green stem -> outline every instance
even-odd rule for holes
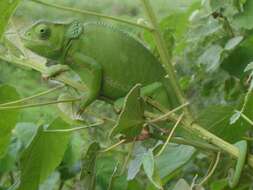
[[[0,59],[5,60],[3,61],[9,62],[15,64],[19,66],[21,66],[33,69],[41,73],[41,74],[46,73],[46,72],[48,68],[43,64],[39,63],[34,60],[26,59],[21,59],[14,57],[9,57],[1,55],[0,54]],[[63,75],[60,75],[53,79],[72,87],[77,90],[83,92],[87,91],[84,84],[83,86],[82,84],[67,77]]]
[[[162,36],[162,34],[160,30],[160,27],[155,14],[150,4],[149,0],[140,0],[143,4],[147,15],[150,21],[152,28],[154,28],[153,32],[152,32],[154,40],[155,40],[159,54],[160,54],[161,61],[165,68],[172,86],[175,92],[180,103],[181,104],[185,104],[186,101],[178,83],[174,68],[171,62],[171,58],[167,50],[165,41],[164,40]],[[187,110],[187,114],[189,114],[187,108],[184,109]]]
[[[209,143],[214,145],[218,147],[225,152],[229,153],[231,155],[236,158],[240,157],[239,156],[239,149],[235,146],[229,143],[218,137],[212,133],[202,127],[196,123],[194,123],[186,118],[181,122],[184,129],[192,134],[195,134],[202,139]],[[148,99],[148,103],[156,108],[161,111],[165,113],[169,112],[169,110],[168,110],[162,106],[157,102],[149,100]],[[177,122],[179,118],[176,114],[172,114],[168,116],[168,120],[170,120],[174,122]],[[248,163],[252,168],[253,166],[253,155],[249,154],[247,159]],[[152,116],[152,114],[148,112],[145,113],[149,115],[150,116]]]
[[[79,98],[75,98],[77,99],[69,99],[57,101],[47,102],[44,103],[30,104],[18,106],[12,106],[4,107],[0,107],[0,111],[11,110],[22,109],[36,107],[46,106],[54,104],[63,103],[65,103],[78,101],[82,100]]]
[[[111,16],[98,13],[92,11],[82,10],[74,8],[67,7],[55,4],[49,3],[43,1],[37,0],[30,0],[36,3],[38,3],[42,5],[59,9],[66,11],[77,13],[81,14],[94,16],[98,17],[115,21],[131,25],[141,28],[151,31],[153,30],[153,28],[142,24],[139,24],[136,22],[131,21],[123,19],[116,17]]]
[[[56,87],[40,93],[33,95],[32,96],[21,99],[14,101],[9,102],[1,104],[0,103],[0,107],[7,106],[15,104],[19,104],[33,99],[46,95],[55,91],[64,87],[64,85],[60,85]]]

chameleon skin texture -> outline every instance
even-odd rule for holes
[[[84,30],[79,39],[74,41],[69,53],[70,58],[72,53],[72,52],[81,51],[87,56],[94,58],[102,67],[102,82],[101,95],[114,99],[125,96],[128,91],[137,83],[140,83],[145,86],[163,79],[165,75],[164,71],[157,59],[152,55],[148,49],[137,40],[126,33],[104,24],[90,23],[84,25]]]
[[[157,82],[161,84],[163,89],[162,95],[156,95],[164,97],[164,91],[166,91],[168,102],[175,98],[174,93],[169,90],[168,80],[165,77],[166,73],[156,57],[137,39],[123,31],[103,23],[72,23],[68,24],[47,22],[42,21],[30,27],[27,31],[23,40],[26,47],[43,56],[58,61],[59,63],[68,65],[71,69],[78,73],[85,83],[87,80],[88,88],[93,89],[91,94],[90,103],[95,98],[105,97],[111,100],[116,100],[126,95],[135,84],[140,83],[143,87],[151,85]],[[101,70],[101,78],[99,73],[93,70]],[[88,67],[84,62],[91,62]],[[85,56],[86,61],[82,58],[82,56]],[[96,89],[92,88],[96,85]],[[40,31],[44,33],[39,34]]]

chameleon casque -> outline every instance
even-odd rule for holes
[[[45,21],[39,21],[26,30],[22,38],[25,47],[42,56],[60,63],[53,66],[50,66],[47,73],[48,77],[54,76],[70,68],[79,75],[86,86],[88,91],[80,107],[82,110],[95,100],[102,97],[115,101],[125,96],[134,85],[138,83],[142,85],[141,93],[155,99],[166,106],[172,106],[175,102],[175,96],[170,89],[164,68],[160,64],[158,59],[138,40],[122,30],[118,29],[106,24],[93,22],[89,23],[83,23],[76,21],[69,23],[57,23]]]

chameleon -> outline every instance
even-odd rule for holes
[[[155,99],[165,106],[169,107],[177,104],[176,97],[170,86],[169,81],[166,77],[166,73],[158,58],[154,56],[152,52],[138,39],[131,34],[120,29],[112,25],[101,22],[90,22],[84,23],[77,21],[73,21],[69,23],[62,23],[46,21],[38,21],[26,29],[22,36],[22,41],[25,47],[37,54],[55,62],[55,65],[49,66],[45,75],[49,77],[54,77],[70,69],[79,75],[86,87],[87,91],[83,99],[80,104],[80,110],[84,110],[90,104],[97,99],[103,99],[114,102],[123,98],[131,89],[135,84],[142,84],[141,92],[143,96],[148,96]]]

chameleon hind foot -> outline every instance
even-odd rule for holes
[[[56,64],[58,65],[55,65],[48,67],[46,71],[42,74],[43,79],[48,79],[56,76],[62,73],[70,70],[70,68],[66,65]]]

